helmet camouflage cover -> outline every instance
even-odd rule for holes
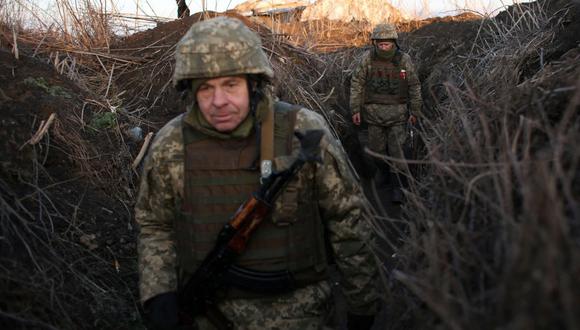
[[[263,74],[269,78],[273,78],[273,71],[269,61],[262,48],[260,37],[238,19],[222,16],[193,24],[176,46],[176,64],[173,79],[174,86],[178,86],[180,81],[192,79],[206,79],[218,77],[245,74]]]
[[[373,30],[371,35],[371,39],[374,40],[398,39],[398,37],[395,26],[392,24],[378,24]]]

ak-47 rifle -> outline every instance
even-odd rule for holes
[[[257,275],[252,272],[233,265],[236,259],[245,251],[248,241],[261,222],[271,211],[273,203],[283,188],[308,161],[319,161],[319,145],[324,132],[320,130],[309,130],[303,134],[296,132],[301,144],[301,148],[297,158],[288,169],[280,172],[275,172],[262,182],[259,190],[253,193],[247,201],[243,203],[229,221],[223,227],[219,233],[214,247],[178,294],[181,324],[192,324],[194,316],[203,314],[219,329],[232,329],[233,325],[218,309],[216,303],[216,292],[227,285],[227,278],[235,278],[246,279],[249,287],[256,276],[258,280],[264,280],[266,291],[275,291],[290,287],[293,281],[292,276],[288,271],[275,272],[265,275],[261,273]]]
[[[403,152],[405,159],[410,160],[417,160],[418,156],[420,138],[418,124],[414,122],[407,121],[406,128],[406,135],[403,146]],[[418,173],[418,166],[415,164],[408,164],[409,169],[412,176],[416,177]],[[410,111],[408,116],[411,116]]]
[[[405,158],[411,160],[415,160],[416,158],[418,131],[416,125],[411,123],[407,122],[406,127],[406,134],[403,149]]]

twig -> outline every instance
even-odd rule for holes
[[[115,63],[113,63],[112,66],[111,71],[110,73],[108,82],[107,87],[105,94],[105,98],[107,97],[109,92],[113,76],[113,75],[115,68]]]
[[[37,131],[27,142],[22,145],[19,149],[21,149],[26,145],[28,144],[33,145],[38,143],[47,132],[50,127],[55,119],[56,115],[55,113],[52,113],[49,117],[47,121],[41,121],[41,123]]]
[[[150,141],[153,135],[153,132],[149,132],[145,138],[144,142],[137,156],[132,165],[132,169],[135,170],[139,165],[142,160],[143,156],[144,157],[150,143]]]
[[[52,25],[53,27],[54,23],[52,23],[44,34],[43,38],[40,41],[34,51],[32,57],[35,57],[37,54],[40,47],[44,42],[45,40],[48,36],[52,29]]]
[[[17,60],[19,59],[19,53],[17,39],[16,32],[14,27],[14,25],[12,30],[13,32],[13,51],[14,55]]]
[[[28,325],[38,327],[40,327],[44,329],[57,330],[57,328],[53,327],[50,325],[45,323],[20,317],[16,315],[5,312],[0,310],[0,317],[5,318],[13,320],[17,322],[21,325]]]

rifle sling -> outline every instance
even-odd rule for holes
[[[288,270],[276,271],[271,271],[267,272],[263,271],[256,271],[234,265],[232,265],[224,275],[223,279],[226,284],[238,289],[253,292],[260,294],[276,294],[288,292],[294,290],[296,287],[296,282],[293,275]]]

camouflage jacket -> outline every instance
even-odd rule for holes
[[[321,143],[322,164],[316,164],[315,186],[321,217],[324,221],[337,266],[343,277],[342,288],[347,298],[350,311],[359,314],[367,314],[376,311],[378,299],[376,288],[377,267],[373,256],[368,246],[370,231],[369,225],[361,215],[362,192],[347,165],[344,151],[331,136],[322,116],[304,108],[297,113],[296,129],[325,129],[327,133]],[[140,229],[138,242],[140,285],[140,295],[143,302],[152,297],[162,293],[177,290],[179,266],[176,255],[173,227],[173,222],[178,212],[176,208],[183,196],[184,156],[182,121],[183,114],[166,124],[158,133],[152,144],[145,161],[139,195],[136,203],[135,216]]]
[[[372,50],[364,54],[360,64],[355,69],[351,77],[350,98],[350,107],[352,114],[361,112],[363,120],[368,123],[377,125],[388,126],[400,123],[405,122],[407,118],[407,105],[403,104],[397,105],[370,104],[365,102],[365,87],[369,78],[369,73],[371,69],[372,55]],[[409,109],[413,115],[420,117],[422,104],[421,87],[416,70],[409,55],[405,53],[402,53],[401,65],[406,71],[408,82],[408,105]]]

